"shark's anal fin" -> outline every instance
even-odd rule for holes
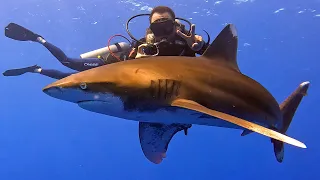
[[[153,123],[143,122],[139,122],[139,137],[142,150],[147,159],[156,164],[158,164],[162,162],[163,158],[165,158],[168,146],[173,136],[178,132],[183,130],[185,131],[193,125],[189,124],[172,124],[166,125],[168,124]]]
[[[242,131],[241,136],[245,136],[249,134],[253,133],[253,131],[246,129],[247,130],[243,130],[243,133]]]
[[[234,116],[217,111],[210,109],[207,108],[201,105],[196,102],[189,100],[182,99],[178,99],[174,101],[173,101],[171,105],[188,109],[204,113],[221,119],[237,125],[248,129],[258,133],[269,137],[295,146],[303,148],[306,148],[305,144],[292,138],[285,135],[259,125],[253,123]]]
[[[202,57],[209,59],[220,61],[224,61],[226,64],[228,66],[239,72],[240,72],[237,62],[237,56],[238,40],[237,31],[234,25],[232,24],[228,24],[219,34],[216,38],[206,50],[203,54]]]

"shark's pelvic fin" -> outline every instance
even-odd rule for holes
[[[204,113],[221,119],[237,125],[248,129],[258,133],[269,137],[298,147],[305,148],[307,146],[303,143],[285,135],[259,125],[250,122],[237,117],[207,108],[201,105],[196,102],[189,100],[182,99],[178,99],[174,101],[173,101],[171,105],[188,109]]]
[[[221,61],[225,61],[227,66],[229,66],[239,72],[240,72],[237,62],[237,56],[238,40],[237,31],[234,25],[232,24],[228,24],[219,34],[203,54],[202,57],[210,59],[213,59]]]
[[[189,128],[193,125],[189,124],[168,124],[170,125],[158,123],[139,122],[139,134],[140,144],[143,152],[146,158],[152,162],[156,164],[158,164],[162,162],[162,161],[164,157],[165,159],[168,146],[173,136],[178,132],[184,130],[185,134],[186,134],[188,128]]]

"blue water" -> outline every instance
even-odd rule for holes
[[[177,134],[170,143],[166,159],[159,165],[152,164],[144,156],[141,150],[138,137],[138,123],[93,113],[81,109],[75,105],[52,98],[44,94],[40,89],[55,80],[36,74],[27,74],[15,77],[0,76],[1,87],[0,92],[0,180],[71,180],[129,179],[146,180],[181,179],[185,180],[194,179],[231,179],[262,180],[277,179],[286,180],[319,179],[320,151],[319,136],[319,96],[320,58],[319,54],[320,8],[320,0],[288,1],[268,0],[226,0],[222,1],[202,0],[177,0],[173,2],[160,0],[156,2],[128,0],[124,1],[81,0],[77,1],[57,0],[13,0],[2,2],[0,8],[0,25],[3,29],[10,22],[18,23],[40,34],[47,40],[64,50],[70,56],[79,57],[79,54],[105,46],[110,36],[120,33],[127,36],[123,25],[127,19],[138,13],[148,13],[148,8],[158,5],[171,6],[179,17],[189,18],[196,26],[196,31],[204,36],[202,29],[207,30],[213,39],[223,28],[226,22],[236,24],[239,36],[238,62],[242,72],[258,81],[268,89],[280,103],[302,82],[311,81],[309,95],[304,98],[288,131],[289,135],[305,143],[308,148],[302,149],[285,144],[285,160],[281,165],[275,159],[270,139],[258,134],[241,137],[240,131],[213,127],[193,126],[186,137],[182,132]],[[1,71],[38,64],[44,68],[52,68],[67,71],[71,71],[60,64],[44,47],[35,43],[15,41],[7,38],[2,34],[0,38]],[[141,17],[131,24],[133,34],[139,38],[143,36],[147,25],[146,18]],[[126,40],[116,37],[113,42]]]

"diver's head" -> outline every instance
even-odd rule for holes
[[[150,24],[149,28],[154,36],[155,40],[158,41],[159,41],[164,38],[168,39],[174,37],[176,33],[176,29],[175,14],[172,9],[166,6],[156,6],[152,11],[149,17]]]

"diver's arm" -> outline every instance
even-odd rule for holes
[[[130,52],[128,56],[128,59],[136,59],[138,51],[138,47],[142,44],[140,42],[136,42],[131,46],[133,47]],[[145,42],[145,38],[141,38],[139,41]]]
[[[205,42],[202,37],[203,36],[201,36],[197,34],[195,34],[195,36],[196,40],[200,40],[201,44],[202,42],[202,48],[201,46],[200,50],[194,51],[196,50],[192,50],[191,46],[189,51],[191,50],[192,52],[188,52],[187,54],[193,53],[201,55],[203,54],[210,44]],[[181,37],[186,40],[186,38],[187,38],[191,37],[191,33],[185,29],[185,27],[182,23],[179,28],[179,30],[184,34],[180,34],[180,38]],[[210,40],[209,34],[208,36],[209,40]]]

